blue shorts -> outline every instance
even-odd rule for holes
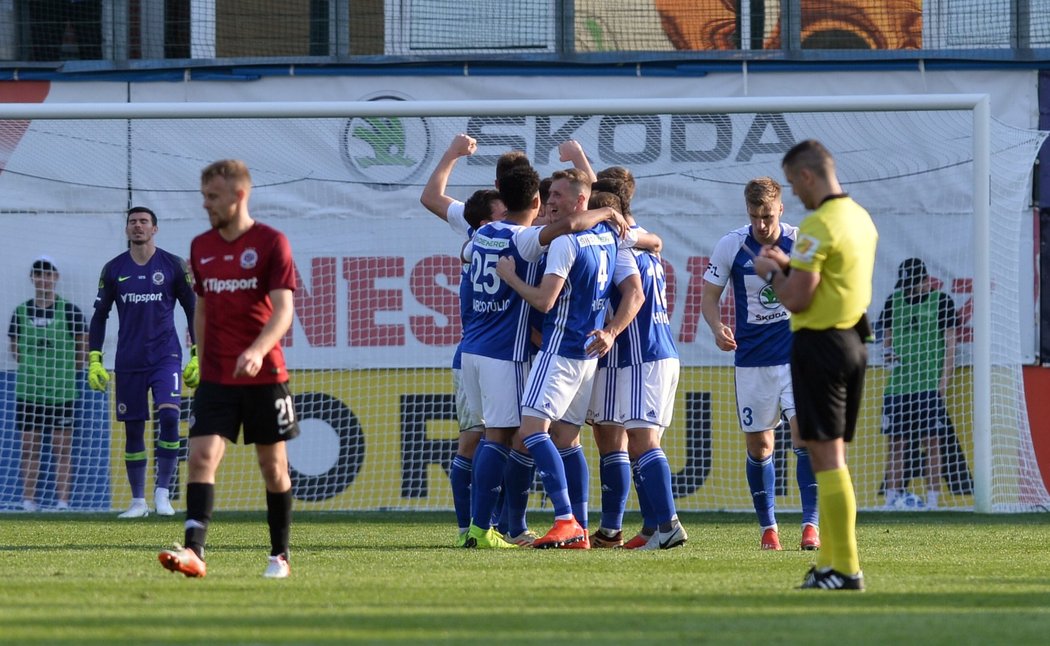
[[[886,435],[908,437],[934,437],[948,435],[953,427],[943,398],[938,391],[923,391],[914,393],[898,394],[885,394],[883,402],[883,412],[882,433]]]
[[[148,398],[151,389],[154,410],[164,404],[171,404],[178,408],[181,400],[182,378],[181,364],[177,359],[171,358],[149,370],[117,372],[115,380],[116,406],[116,417],[118,421],[135,420],[149,420],[153,417]]]

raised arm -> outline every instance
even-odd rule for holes
[[[421,194],[420,201],[427,209],[440,218],[447,221],[447,209],[455,200],[444,193],[452,170],[459,158],[473,154],[476,149],[476,140],[462,133],[456,135],[434,169]]]
[[[559,160],[563,162],[571,162],[575,168],[585,172],[588,176],[589,180],[592,184],[597,181],[597,177],[581,145],[577,140],[569,140],[559,144]]]

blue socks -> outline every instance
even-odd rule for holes
[[[556,519],[569,519],[573,514],[566,483],[565,467],[556,447],[551,440],[549,434],[544,432],[531,435],[524,439],[524,443],[532,456],[548,497],[552,503]]]
[[[584,530],[588,527],[589,479],[588,467],[582,446],[576,445],[559,451],[564,464],[568,493],[573,515]]]
[[[659,523],[657,521],[653,506],[650,502],[648,493],[641,475],[637,460],[631,464],[632,476],[638,500],[639,508],[643,521],[643,528],[656,529]]]
[[[775,489],[775,473],[772,455],[768,456],[765,460],[757,461],[748,453],[746,463],[746,475],[754,506],[760,526],[765,528],[777,525],[774,511]]]
[[[817,501],[817,481],[812,469],[810,458],[807,450],[803,448],[795,448],[794,452],[797,458],[796,467],[796,476],[800,494],[802,509],[802,524],[819,525],[819,517]]]
[[[665,454],[661,448],[654,448],[641,455],[638,460],[638,472],[650,504],[652,505],[652,513],[656,523],[654,527],[670,523],[676,514],[671,487],[671,478],[669,466]]]
[[[499,495],[502,489],[503,478],[509,452],[509,448],[494,442],[485,442],[476,453],[473,466],[472,507],[471,512],[472,522],[481,529],[488,530],[492,525],[492,518]]]
[[[450,471],[450,480],[457,526],[461,531],[465,531],[469,528],[471,517],[471,502],[472,460],[457,454],[453,459]]]
[[[535,461],[528,455],[511,449],[504,476],[505,518],[507,532],[512,536],[518,536],[527,530],[526,512],[530,494],[535,475]]]
[[[615,451],[602,456],[600,462],[601,496],[601,528],[612,530],[621,530],[623,519],[631,476],[631,467],[627,452],[621,451]]]

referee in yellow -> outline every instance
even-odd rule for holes
[[[791,325],[794,335],[791,370],[800,435],[807,445],[818,484],[818,504],[823,544],[816,563],[801,585],[801,589],[864,590],[856,542],[856,498],[845,457],[845,444],[853,439],[862,396],[867,359],[866,341],[872,336],[865,313],[871,301],[873,271],[878,234],[868,212],[841,190],[831,153],[817,140],[806,140],[789,149],[781,164],[794,193],[811,213],[802,221],[790,258],[777,247],[766,247],[754,262],[756,274],[771,284],[778,298],[792,314]]]

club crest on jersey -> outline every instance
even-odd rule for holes
[[[764,309],[776,309],[780,307],[780,302],[771,284],[767,283],[760,291],[758,295],[758,300]]]
[[[152,274],[152,280],[153,284],[159,286],[164,284],[165,278],[163,272],[158,270]]]
[[[257,265],[258,259],[258,252],[253,248],[249,247],[242,252],[239,262],[242,269],[252,269]]]

